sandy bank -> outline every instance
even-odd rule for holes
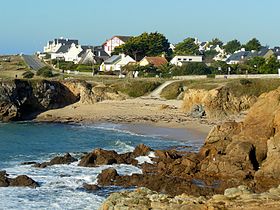
[[[205,120],[191,118],[184,113],[180,109],[182,101],[176,100],[167,100],[169,101],[155,99],[139,98],[134,99],[129,99],[121,101],[105,101],[89,105],[77,103],[60,109],[50,110],[43,113],[37,116],[36,121],[59,122],[81,122],[90,123],[103,122],[122,123],[135,124],[150,125],[169,128],[183,128],[206,134],[209,132],[213,125],[211,125]]]

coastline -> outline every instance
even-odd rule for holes
[[[184,140],[183,135],[188,131],[198,135],[202,135],[204,140],[214,125],[203,119],[197,119],[189,117],[187,114],[182,112],[180,108],[182,101],[176,100],[170,100],[166,101],[162,100],[137,98],[135,99],[130,99],[119,101],[104,101],[93,104],[84,104],[78,103],[67,106],[63,108],[47,111],[40,114],[33,121],[40,122],[73,123],[97,124],[106,123],[120,124],[124,129],[141,134],[156,134],[163,133],[179,140]]]

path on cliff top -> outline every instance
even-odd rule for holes
[[[141,97],[143,98],[147,98],[158,99],[162,99],[160,95],[161,95],[162,90],[169,85],[175,82],[181,81],[179,80],[169,80],[171,81],[167,81],[165,82],[154,90],[147,96],[145,97]]]

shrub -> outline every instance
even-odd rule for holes
[[[172,72],[174,76],[191,75],[204,75],[211,74],[211,69],[204,63],[200,63],[196,62],[198,63],[188,63],[180,67],[177,67],[173,68],[173,72]]]
[[[243,85],[248,85],[252,84],[252,81],[251,81],[247,79],[240,79],[240,84]]]
[[[23,78],[33,78],[34,77],[34,73],[30,71],[27,71],[22,74]]]
[[[43,67],[41,69],[37,70],[36,76],[37,74],[37,76],[48,77],[46,78],[52,77],[54,76],[52,72],[52,68],[51,68],[47,66]]]

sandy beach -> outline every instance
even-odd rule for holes
[[[180,109],[182,101],[178,100],[164,100],[148,98],[137,98],[133,99],[128,99],[120,101],[104,101],[90,105],[78,103],[59,109],[51,110],[44,112],[37,116],[36,121],[51,122],[69,122],[98,123],[102,122],[123,123],[129,125],[134,124],[151,125],[159,127],[172,128],[179,128],[191,130],[195,132],[204,133],[205,135],[210,131],[213,126],[203,119],[195,119],[190,117]]]

